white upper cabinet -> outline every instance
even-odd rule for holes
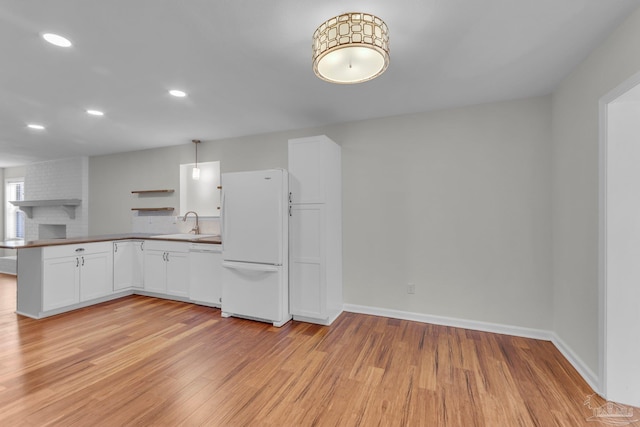
[[[294,140],[290,140],[289,147],[289,157],[288,166],[290,177],[290,181],[291,203],[295,204],[312,203],[323,203],[325,199],[326,174],[331,172],[326,167],[326,156],[324,144],[328,138],[322,136],[309,138],[302,138]]]

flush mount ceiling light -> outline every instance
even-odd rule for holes
[[[92,109],[87,109],[86,112],[87,114],[95,116],[102,116],[105,114],[101,111]]]
[[[32,123],[28,124],[27,123],[27,127],[31,129],[38,130],[44,130],[45,128],[43,125]]]
[[[197,155],[197,148],[201,141],[196,139],[192,140],[192,141],[195,145],[195,166],[192,171],[192,179],[195,180],[199,180],[200,178],[200,169],[198,168]]]
[[[185,97],[187,96],[186,92],[182,91],[183,90],[171,89],[173,90],[169,90],[169,94],[175,97]]]
[[[329,82],[345,84],[365,82],[376,77],[385,71],[389,63],[389,39],[387,26],[383,20],[371,14],[354,12],[339,15],[328,20],[318,27],[313,36],[313,70],[318,77]]]
[[[62,36],[56,34],[50,33],[44,33],[46,34],[42,34],[42,37],[48,42],[56,46],[63,47],[71,47],[72,43],[66,38]]]

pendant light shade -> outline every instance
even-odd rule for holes
[[[313,70],[318,77],[329,82],[345,84],[364,82],[373,79],[385,71],[389,63],[389,42],[388,29],[383,20],[371,14],[356,12],[350,12],[331,18],[317,28],[313,36]]]
[[[197,154],[197,150],[198,144],[202,141],[198,140],[195,139],[191,141],[195,144],[195,165],[193,169],[192,170],[192,179],[195,180],[199,180],[200,178],[200,170],[198,167]]]

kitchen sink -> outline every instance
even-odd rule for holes
[[[176,234],[166,234],[150,236],[153,238],[157,238],[173,240],[197,240],[210,237],[219,237],[219,235],[213,234],[199,234],[181,233]]]

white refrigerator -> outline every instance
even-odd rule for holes
[[[222,275],[222,295],[221,308],[223,317],[233,316],[268,322],[278,327],[290,320],[288,276],[288,175],[286,170],[273,169],[258,171],[228,173],[222,174],[221,230],[223,270]]]

